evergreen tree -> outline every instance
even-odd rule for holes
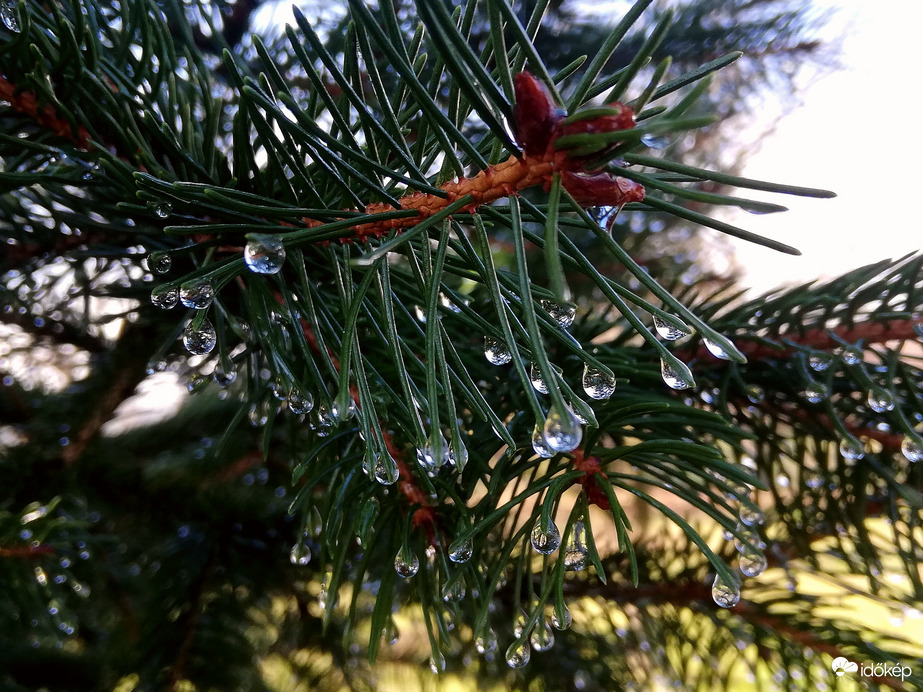
[[[263,40],[248,28],[259,2],[0,1],[0,220],[3,323],[0,449],[5,492],[0,511],[0,685],[9,690],[210,690],[379,689],[454,677],[478,689],[803,689],[920,686],[921,548],[921,256],[878,262],[837,278],[746,300],[736,281],[716,281],[658,239],[669,221],[671,242],[702,226],[782,252],[797,251],[708,215],[715,204],[768,213],[785,209],[734,189],[829,198],[830,192],[742,178],[703,162],[720,154],[728,90],[754,69],[722,81],[746,47],[811,50],[780,3],[733,2],[666,9],[641,0],[584,50],[550,38],[573,30],[560,3],[491,0],[370,3],[354,0],[322,23],[298,13],[281,37]],[[134,395],[166,377],[180,376],[195,396],[151,420],[130,421]],[[837,658],[878,668],[835,671]]]

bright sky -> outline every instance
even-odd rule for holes
[[[759,217],[741,213],[736,220],[739,226],[800,248],[802,257],[791,257],[735,240],[740,265],[747,270],[746,283],[761,292],[787,282],[798,282],[822,276],[834,276],[864,264],[921,249],[923,224],[911,205],[923,196],[923,176],[914,166],[923,159],[919,123],[919,62],[923,3],[916,0],[815,0],[818,5],[837,8],[837,17],[827,31],[844,34],[842,60],[846,69],[821,79],[803,93],[803,105],[786,117],[760,151],[748,161],[744,176],[829,189],[839,194],[835,200],[788,198],[779,201],[790,208],[789,212]]]

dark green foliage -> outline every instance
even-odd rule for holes
[[[873,264],[832,282],[802,286],[746,302],[734,281],[701,282],[689,223],[788,252],[798,251],[709,216],[712,204],[770,213],[785,207],[747,197],[747,190],[829,198],[826,190],[744,179],[718,164],[723,118],[746,112],[727,97],[734,85],[755,89],[771,41],[776,57],[813,51],[783,3],[689,3],[666,10],[641,1],[612,30],[568,21],[567,5],[499,0],[373,4],[352,0],[321,23],[298,12],[284,31],[259,37],[246,27],[260,3],[96,2],[7,6],[0,44],[0,221],[3,319],[0,540],[0,685],[10,689],[376,689],[385,673],[413,679],[426,659],[471,684],[543,689],[679,686],[694,689],[803,688],[841,684],[829,667],[835,655],[867,663],[912,665],[920,647],[890,621],[920,613],[921,409],[919,339],[920,257]],[[450,195],[451,185],[519,154],[508,128],[520,69],[536,75],[577,122],[612,112],[592,110],[617,97],[638,110],[638,127],[560,136],[557,150],[645,187],[647,196],[620,209],[580,208],[559,175],[485,205],[475,184]],[[133,392],[178,380],[195,396],[129,424]],[[207,285],[215,293],[207,305],[160,310],[150,298]],[[267,271],[248,270],[244,247],[286,255]],[[743,600],[718,609],[711,593],[716,577]],[[531,649],[531,664],[511,670],[505,658]],[[411,203],[423,197],[437,210],[418,219]],[[682,253],[660,251],[686,234]],[[536,552],[559,533],[560,550]]]

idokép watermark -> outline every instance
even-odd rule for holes
[[[881,664],[859,664],[849,660],[844,657],[837,657],[832,662],[832,670],[838,677],[842,677],[848,674],[857,674],[861,677],[887,677],[898,678],[903,681],[911,675],[912,669],[908,666],[904,666]]]

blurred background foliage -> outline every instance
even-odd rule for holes
[[[473,596],[445,598],[439,570],[401,581],[390,567],[401,518],[339,505],[305,461],[306,450],[343,442],[342,431],[325,440],[269,397],[253,400],[253,382],[234,381],[220,364],[173,347],[183,325],[150,307],[150,251],[178,247],[160,231],[178,215],[160,204],[135,198],[130,173],[144,168],[86,156],[41,121],[24,119],[6,96],[0,110],[3,256],[0,459],[5,488],[0,510],[0,685],[8,690],[677,689],[860,689],[860,682],[832,675],[831,658],[906,664],[921,657],[920,493],[920,419],[918,319],[921,258],[873,265],[826,284],[807,285],[747,302],[735,273],[731,245],[691,222],[652,210],[618,215],[611,234],[635,261],[719,331],[747,344],[748,366],[711,358],[697,340],[681,341],[675,351],[692,364],[699,387],[679,393],[664,389],[658,359],[581,271],[567,272],[578,316],[570,332],[618,374],[617,406],[600,410],[602,458],[624,483],[618,497],[633,528],[629,550],[606,513],[571,488],[558,500],[557,525],[592,524],[599,565],[569,573],[547,617],[561,623],[563,601],[574,621],[569,629],[537,624],[530,665],[511,670],[503,653],[528,616],[533,583],[511,576],[549,571],[552,563],[519,546],[538,508],[526,502],[500,524],[470,585],[485,589],[483,577],[506,569],[490,602],[500,648],[472,629],[480,613]],[[675,12],[649,65],[671,58],[667,79],[738,49],[745,56],[716,74],[693,113],[721,115],[720,125],[649,144],[677,161],[733,174],[755,141],[773,124],[759,113],[766,100],[798,99],[793,87],[799,69],[834,69],[837,49],[813,39],[819,16],[801,3],[778,0],[656,2],[613,54],[605,75],[627,66],[668,9]],[[227,183],[245,153],[233,122],[242,76],[256,78],[272,64],[298,102],[316,103],[318,83],[335,99],[344,86],[327,68],[310,75],[281,28],[288,2],[157,2],[175,45],[169,61],[152,42],[119,75],[100,69],[101,83],[131,84],[133,66],[156,59],[211,79],[166,80],[149,94],[155,111],[204,94],[227,105],[212,135],[227,159],[214,158],[211,174]],[[731,565],[749,553],[739,526],[721,526],[701,507],[677,500],[669,473],[634,449],[640,441],[701,440],[753,473],[765,489],[702,494],[721,507],[766,515],[760,543],[769,569],[745,581],[740,605],[716,609],[712,595],[713,566],[698,545],[657,507],[673,512]],[[550,74],[582,70],[574,58],[595,55],[630,4],[553,2],[533,42]],[[299,5],[329,53],[341,61],[349,54],[346,5],[304,2]],[[499,411],[524,410],[519,385],[481,359],[467,363]],[[650,298],[637,275],[599,252],[600,239],[575,233],[570,240],[601,274]],[[507,487],[491,490],[505,500],[560,467],[539,468],[529,448],[508,451]],[[85,2],[84,18],[103,17],[100,46],[112,45],[128,11],[143,12],[143,2]],[[192,181],[195,167],[165,126],[157,163]],[[5,4],[2,54],[11,75],[28,50],[17,44],[18,8]],[[395,594],[374,666],[366,658],[382,588]],[[500,446],[488,424],[478,420],[469,443],[472,458],[491,459]],[[392,1],[405,45],[419,44],[414,3]],[[513,241],[501,227],[491,240],[497,266],[515,267]],[[476,53],[487,50],[492,24],[476,13],[467,38]],[[529,437],[534,420],[512,415],[503,420],[517,441]],[[99,131],[133,146],[115,109]],[[445,670],[431,673],[433,630],[438,627]],[[883,677],[867,684],[911,690],[923,674],[918,668],[913,683]],[[247,375],[267,391],[274,374],[257,366]],[[479,142],[489,127],[471,118],[462,130]],[[330,526],[355,509],[358,533]],[[536,4],[528,0],[513,6],[525,26]],[[438,78],[432,59],[419,72],[423,84]],[[445,108],[458,94],[446,88],[436,95]],[[637,480],[651,497],[628,500]],[[387,566],[365,577],[366,561]],[[545,286],[540,260],[531,280]]]

